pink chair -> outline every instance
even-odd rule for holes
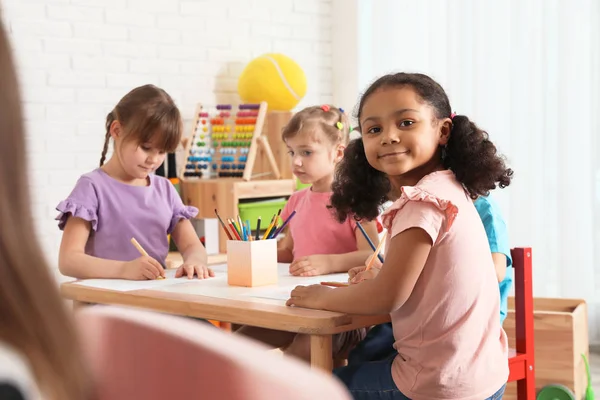
[[[97,400],[143,399],[148,400],[208,399],[247,400],[282,399],[290,400],[311,399],[350,399],[349,393],[331,374],[311,369],[308,365],[268,352],[267,348],[244,338],[234,336],[216,328],[188,319],[145,311],[109,306],[85,307],[76,313],[76,318],[85,354],[90,364],[96,383]]]

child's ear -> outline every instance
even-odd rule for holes
[[[341,161],[344,155],[344,153],[346,146],[340,144],[340,145],[337,146],[336,151],[335,158],[335,162],[337,163]]]
[[[123,133],[121,124],[118,120],[114,120],[111,124],[109,130],[110,134],[114,141],[121,137],[122,133]]]
[[[442,121],[440,125],[439,138],[439,145],[443,146],[447,145],[447,144],[449,140],[452,128],[452,120],[449,118],[447,118]]]

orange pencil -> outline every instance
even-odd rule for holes
[[[320,282],[321,285],[335,287],[345,287],[349,286],[349,284],[344,282]]]
[[[384,236],[380,242],[375,252],[367,266],[365,270],[366,271],[370,270],[382,247],[385,242],[385,240],[387,236]]]

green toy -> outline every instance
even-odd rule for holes
[[[538,393],[536,400],[576,400],[574,393],[567,387],[563,385],[551,384],[543,387]]]
[[[586,391],[585,400],[593,400],[595,399],[595,395],[592,386],[590,369],[588,361],[586,356],[582,352],[582,357],[584,361],[586,369],[587,377],[587,384]]]
[[[574,393],[567,387],[562,385],[549,385],[542,388],[537,395],[536,400],[576,400]],[[587,378],[587,384],[585,396],[585,400],[595,400],[595,395],[591,383],[591,375],[588,361],[586,356],[583,353],[582,356],[586,368]]]

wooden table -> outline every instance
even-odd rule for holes
[[[217,277],[204,281],[193,280],[158,288],[121,291],[104,288],[84,286],[75,282],[61,284],[61,292],[64,297],[73,301],[76,306],[87,304],[107,304],[138,307],[165,313],[227,322],[300,333],[310,335],[311,351],[311,366],[332,370],[332,335],[351,330],[389,321],[389,316],[360,316],[334,312],[287,307],[284,301],[264,298],[251,297],[252,294],[273,289],[273,287],[253,288],[242,288],[227,286],[224,265],[219,272],[215,266]],[[280,266],[280,282],[274,289],[287,290],[291,282],[302,284],[314,282],[319,279],[330,280],[335,276],[306,278],[290,277],[285,266]]]

